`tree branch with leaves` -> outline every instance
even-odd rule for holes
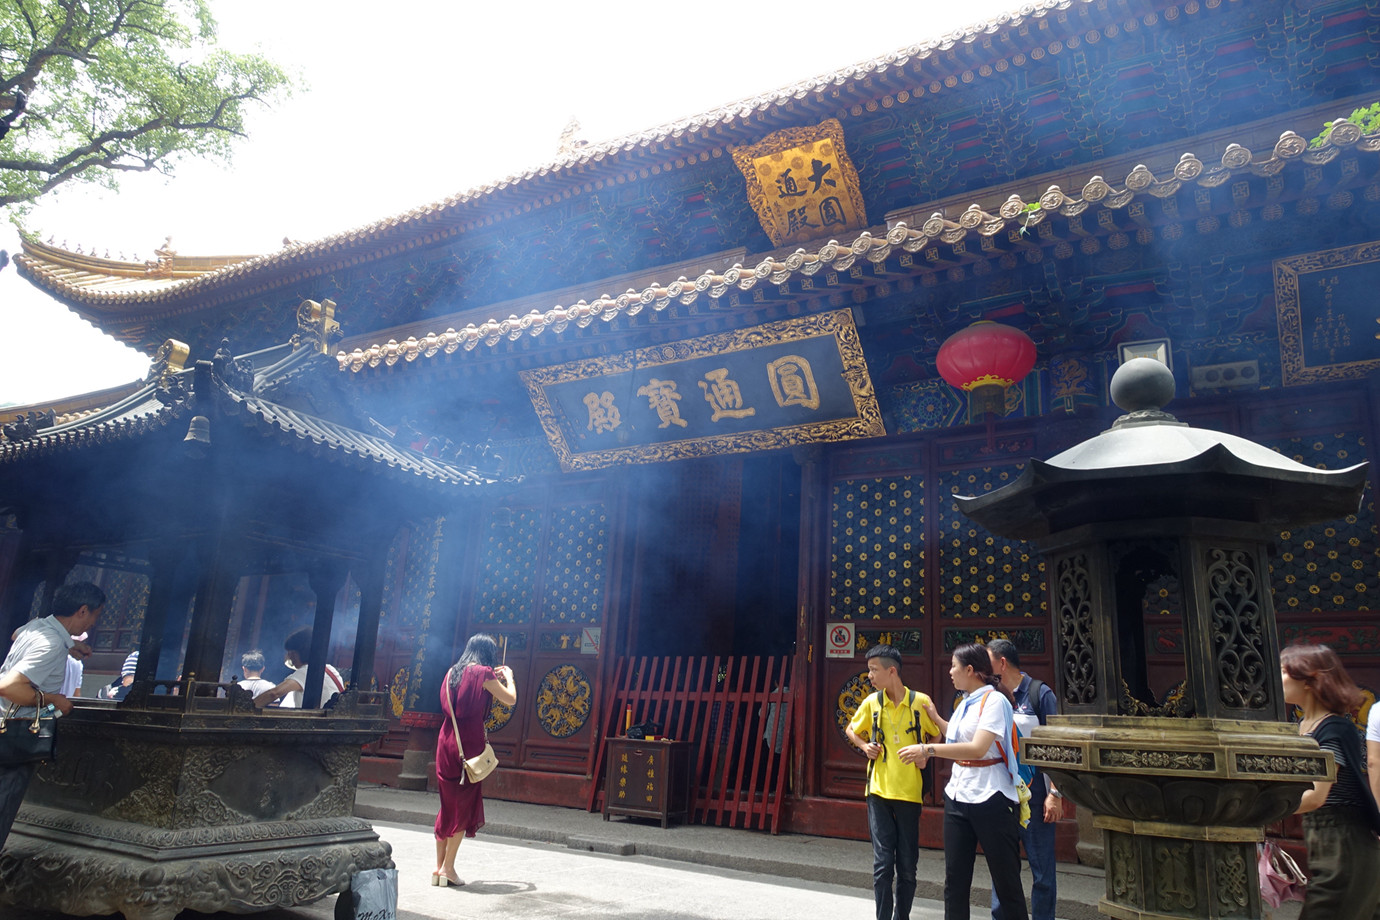
[[[0,203],[16,221],[30,203],[66,182],[88,182],[115,189],[119,173],[157,171],[169,174],[186,157],[228,160],[235,142],[245,136],[245,111],[252,105],[272,105],[292,90],[287,75],[275,64],[256,54],[232,54],[216,46],[216,24],[205,0],[0,0]]]

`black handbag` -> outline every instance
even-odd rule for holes
[[[0,765],[13,766],[54,760],[56,743],[56,712],[52,707],[44,705],[42,692],[39,691],[34,715],[30,718],[16,718],[17,705],[11,704],[6,712],[0,713]]]

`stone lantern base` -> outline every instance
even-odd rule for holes
[[[1264,838],[1264,827],[1293,813],[1303,792],[1314,782],[1335,779],[1335,763],[1311,739],[1300,737],[1293,725],[1267,722],[1115,716],[1061,716],[1034,730],[1022,749],[1025,761],[1051,773],[1060,790],[1081,808],[1092,812],[1104,839],[1107,890],[1100,904],[1101,913],[1124,920],[1182,920],[1192,918],[1259,918],[1262,913],[1255,845]]]

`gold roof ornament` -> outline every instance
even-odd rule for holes
[[[341,327],[334,317],[336,305],[332,300],[328,299],[318,302],[308,299],[300,304],[297,313],[299,332],[293,336],[291,343],[294,349],[306,346],[312,347],[323,355],[329,354],[331,345],[342,337]]]
[[[153,357],[146,381],[151,383],[164,381],[183,370],[190,351],[188,344],[169,338],[159,348]]]
[[[816,126],[786,129],[771,134],[756,144],[731,149],[732,158],[746,179],[749,202],[774,246],[803,242],[834,233],[861,229],[868,226],[858,173],[846,151],[843,127],[837,119],[828,119]]]

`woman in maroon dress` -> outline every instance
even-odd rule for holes
[[[441,709],[445,717],[440,730],[436,755],[436,766],[440,792],[440,808],[435,824],[437,867],[431,878],[432,885],[464,885],[454,868],[457,850],[464,837],[472,837],[484,823],[482,783],[471,783],[466,778],[451,719],[453,713],[466,759],[482,753],[486,742],[484,724],[491,708],[491,697],[509,706],[515,705],[517,696],[511,669],[498,664],[498,644],[491,635],[477,634],[468,640],[464,652],[448,673],[441,689]]]

